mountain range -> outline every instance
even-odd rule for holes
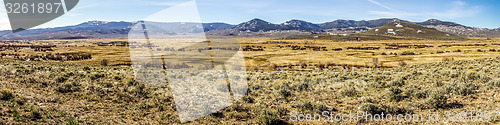
[[[209,35],[236,36],[266,36],[303,35],[329,32],[340,33],[355,33],[367,31],[373,28],[383,26],[392,22],[408,22],[431,28],[434,28],[440,31],[445,32],[464,37],[500,37],[500,28],[496,29],[478,28],[463,25],[452,22],[442,21],[435,19],[430,19],[424,22],[412,22],[395,18],[387,18],[372,20],[363,20],[359,21],[351,20],[338,20],[317,24],[301,20],[293,19],[280,24],[275,24],[256,18],[249,21],[241,23],[237,25],[233,25],[225,23],[202,23],[204,30]],[[31,29],[15,33],[9,30],[0,31],[1,40],[19,40],[42,39],[67,39],[90,38],[127,38],[128,32],[137,22],[123,22],[89,21],[77,25],[51,28],[35,29]],[[186,25],[185,23],[162,23],[165,25],[173,26]],[[192,27],[196,29],[200,27]]]
[[[340,33],[327,33],[304,35],[298,35],[285,37],[282,39],[324,39],[334,41],[353,41],[376,40],[468,40],[468,38],[466,37],[459,36],[445,32],[440,31],[434,28],[425,27],[416,23],[400,21],[394,21],[396,22],[391,22],[382,26],[376,27],[366,31],[358,33],[352,33],[348,34]]]
[[[313,23],[295,19],[279,24],[273,24],[269,22],[257,18],[251,20],[247,22],[242,23],[232,28],[233,29],[243,31],[249,31],[256,32],[260,31],[281,30],[290,30],[313,31],[318,31],[330,29],[341,28],[359,27],[368,28],[372,28],[382,26],[388,23],[397,21],[408,22],[403,20],[395,19],[382,19],[365,21],[365,20],[360,21],[350,20],[335,20],[335,21],[318,24],[313,24]]]

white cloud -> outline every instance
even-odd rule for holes
[[[392,11],[396,11],[395,10],[391,8],[377,2],[373,0],[368,0],[368,1],[373,3],[377,5]]]
[[[369,11],[369,13],[375,15],[385,17],[409,18],[423,20],[431,18],[448,19],[455,19],[459,18],[475,16],[477,14],[481,12],[481,7],[477,6],[467,7],[467,3],[460,1],[454,1],[449,4],[453,6],[452,7],[444,11],[438,12],[430,12],[426,11],[422,12],[414,12],[396,11],[398,10],[392,11]]]

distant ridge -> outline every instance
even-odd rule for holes
[[[396,18],[385,18],[373,20],[363,20],[359,21],[351,20],[338,20],[317,24],[301,20],[295,19],[279,24],[275,24],[256,18],[249,21],[234,25],[220,22],[216,23],[202,23],[204,30],[210,35],[233,36],[275,36],[279,37],[283,36],[298,35],[314,34],[331,32],[338,33],[357,33],[367,31],[373,28],[383,26],[392,22],[410,22]],[[0,32],[0,40],[21,40],[44,39],[60,39],[83,38],[127,38],[128,32],[135,22],[125,22],[89,21],[76,25],[52,28],[34,29],[25,30],[14,34],[10,31],[5,30]],[[423,22],[413,22],[416,24],[452,34],[465,37],[500,37],[500,28],[498,29],[477,28],[466,26],[452,22],[443,21],[435,19],[430,19]],[[182,23],[170,23],[169,26],[180,25]]]
[[[78,38],[82,39],[87,38],[127,38],[130,28],[137,22],[126,22],[122,21],[118,22],[96,21],[89,21],[77,25],[60,27],[53,28],[31,29],[15,33],[12,33],[12,31],[0,31],[0,40],[32,40],[61,39],[65,39]],[[217,30],[222,29],[226,29],[234,27],[234,25],[223,23],[203,23],[204,31]],[[178,25],[181,23],[161,23],[167,25]]]

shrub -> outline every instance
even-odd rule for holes
[[[405,61],[401,60],[400,59],[399,64],[401,67],[404,67],[408,65]]]
[[[426,98],[428,94],[429,89],[428,91],[428,89],[422,90],[420,87],[416,86],[411,86],[406,88],[404,93],[406,93],[406,95],[411,96],[414,98],[420,98],[418,99],[425,98]]]
[[[104,86],[102,87],[109,88],[113,87],[113,84],[108,82],[106,82],[101,84]]]
[[[426,100],[426,102],[425,102],[428,107],[437,109],[440,108],[444,107],[445,106],[447,102],[447,98],[444,93],[437,91],[432,91],[429,96]]]
[[[246,102],[247,103],[253,103],[254,101],[254,99],[250,96],[246,95],[242,97],[242,101]]]
[[[495,79],[493,80],[492,80],[486,83],[487,86],[494,87],[500,87],[500,79]]]
[[[57,90],[57,91],[61,93],[66,93],[79,91],[80,89],[79,85],[78,85],[75,83],[67,83],[63,84],[55,89]]]
[[[127,85],[130,86],[134,86],[136,83],[136,81],[132,79],[131,79],[127,81]]]
[[[14,98],[14,95],[12,91],[8,89],[2,89],[4,90],[0,90],[0,99],[3,100],[9,100]]]
[[[31,118],[34,119],[41,119],[42,118],[42,114],[37,110],[32,110],[31,113]]]
[[[394,80],[389,83],[391,86],[403,86],[405,83],[406,82],[402,79],[397,79],[399,80]]]
[[[309,111],[313,110],[313,106],[314,107],[310,101],[305,101],[301,103],[296,106],[303,111],[309,110]]]
[[[56,82],[57,82],[61,83],[66,81],[67,79],[68,81],[68,77],[62,76],[58,76],[57,78],[56,76],[56,80],[55,78]]]
[[[71,119],[73,120],[69,120],[66,124],[67,125],[79,125],[79,122],[77,120]]]
[[[83,69],[86,71],[92,70],[91,69],[91,68],[87,66],[86,65]]]
[[[328,109],[328,107],[326,105],[322,104],[314,106],[314,111],[317,113],[322,113],[323,111],[327,111]]]
[[[369,113],[373,114],[377,114],[381,112],[380,108],[375,104],[371,103],[363,103],[360,107],[360,109]]]
[[[427,89],[423,90],[416,91],[413,95],[413,97],[417,98],[421,99],[419,98],[424,98],[428,96],[429,90]]]
[[[77,75],[81,78],[85,78],[87,76],[85,74],[81,73],[80,73]]]
[[[369,103],[373,103],[374,102],[373,98],[369,97],[362,97],[361,100],[363,102]]]
[[[475,92],[479,87],[477,86],[473,83],[453,83],[453,84],[442,86],[445,92],[453,93],[453,94],[465,96],[472,94],[476,93]]]
[[[108,65],[109,61],[107,59],[103,59],[101,62],[101,65],[106,66]]]
[[[445,62],[454,61],[454,58],[444,57],[442,58],[442,62]],[[460,50],[456,50],[459,52],[460,52]]]
[[[415,55],[415,53],[410,51],[405,51],[400,54],[401,55]]]
[[[252,85],[252,87],[251,85],[249,89],[255,91],[259,90],[263,87],[259,85]]]
[[[445,84],[441,81],[435,81],[434,84],[435,87],[440,87],[444,85]]]
[[[297,84],[295,85],[297,90],[304,91],[308,91],[309,89],[309,84],[307,83],[299,83],[301,84]]]
[[[121,80],[121,77],[119,75],[115,75],[113,78],[116,80]]]
[[[286,98],[290,96],[291,96],[291,92],[287,89],[284,87],[283,87],[279,89],[279,92],[282,97]]]
[[[263,110],[262,110],[259,116],[259,119],[260,123],[265,125],[278,124],[279,122],[279,120],[275,113],[269,110],[265,109]]]
[[[286,107],[279,106],[277,109],[278,115],[281,116],[285,116],[287,114],[288,110],[287,111]]]
[[[460,85],[456,87],[458,88],[454,91],[455,93],[456,94],[457,94],[465,96],[472,94],[473,94],[476,92],[474,91],[478,89],[478,85],[477,87],[474,83],[464,83],[462,84],[458,84]]]
[[[401,101],[403,98],[400,94],[402,93],[402,89],[401,91],[400,89],[396,87],[393,87],[389,89],[387,93],[387,97],[390,101],[397,102]]]
[[[465,78],[463,78],[464,80],[464,82],[469,81],[473,81],[479,79],[481,76],[477,73],[472,72],[468,72],[468,74],[467,72]]]
[[[352,97],[357,95],[357,91],[356,90],[351,88],[346,88],[348,89],[343,89],[341,90],[341,94],[345,96]]]
[[[9,100],[16,103],[19,105],[24,105],[26,102],[26,100],[22,98],[16,99],[17,98],[13,98]]]
[[[10,109],[6,112],[9,113],[13,114],[10,116],[13,116],[15,121],[26,121],[27,119],[27,118],[15,109]]]
[[[486,75],[480,75],[479,81],[482,83],[485,83],[492,80],[492,78]]]
[[[70,77],[76,74],[72,73],[74,72],[69,72],[65,74],[64,73],[64,77]]]
[[[138,97],[147,97],[147,96],[149,93],[149,91],[147,90],[145,85],[143,84],[137,84],[135,88],[130,91],[130,93],[131,93]]]
[[[93,80],[98,79],[104,77],[104,74],[101,74],[97,73],[99,74],[94,74],[90,76],[90,79]]]

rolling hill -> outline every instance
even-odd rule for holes
[[[425,27],[414,23],[406,22],[392,22],[383,26],[374,28],[360,34],[377,35],[381,35],[390,37],[394,38],[411,39],[436,39],[440,40],[455,39],[464,39],[466,38],[462,37],[452,34],[436,30],[437,29]]]
[[[443,21],[435,19],[430,19],[428,20],[417,24],[428,27],[437,29],[437,30],[450,33],[453,34],[466,37],[500,37],[500,29],[495,29],[481,28],[466,26],[452,22]]]
[[[469,28],[472,28],[470,27],[469,27],[459,24],[452,22],[443,21],[435,19],[430,19],[424,22],[416,23],[417,24],[424,26],[436,26],[441,25],[450,27],[457,26],[461,26]]]
[[[376,27],[364,32],[351,34],[335,34],[329,33],[321,34],[303,35],[287,37],[286,39],[328,39],[336,41],[352,41],[359,40],[357,41],[364,40],[390,40],[394,39],[417,40],[466,40],[467,38],[448,33],[436,30],[437,29],[425,27],[414,23],[408,22],[391,22],[387,24],[379,27]]]

